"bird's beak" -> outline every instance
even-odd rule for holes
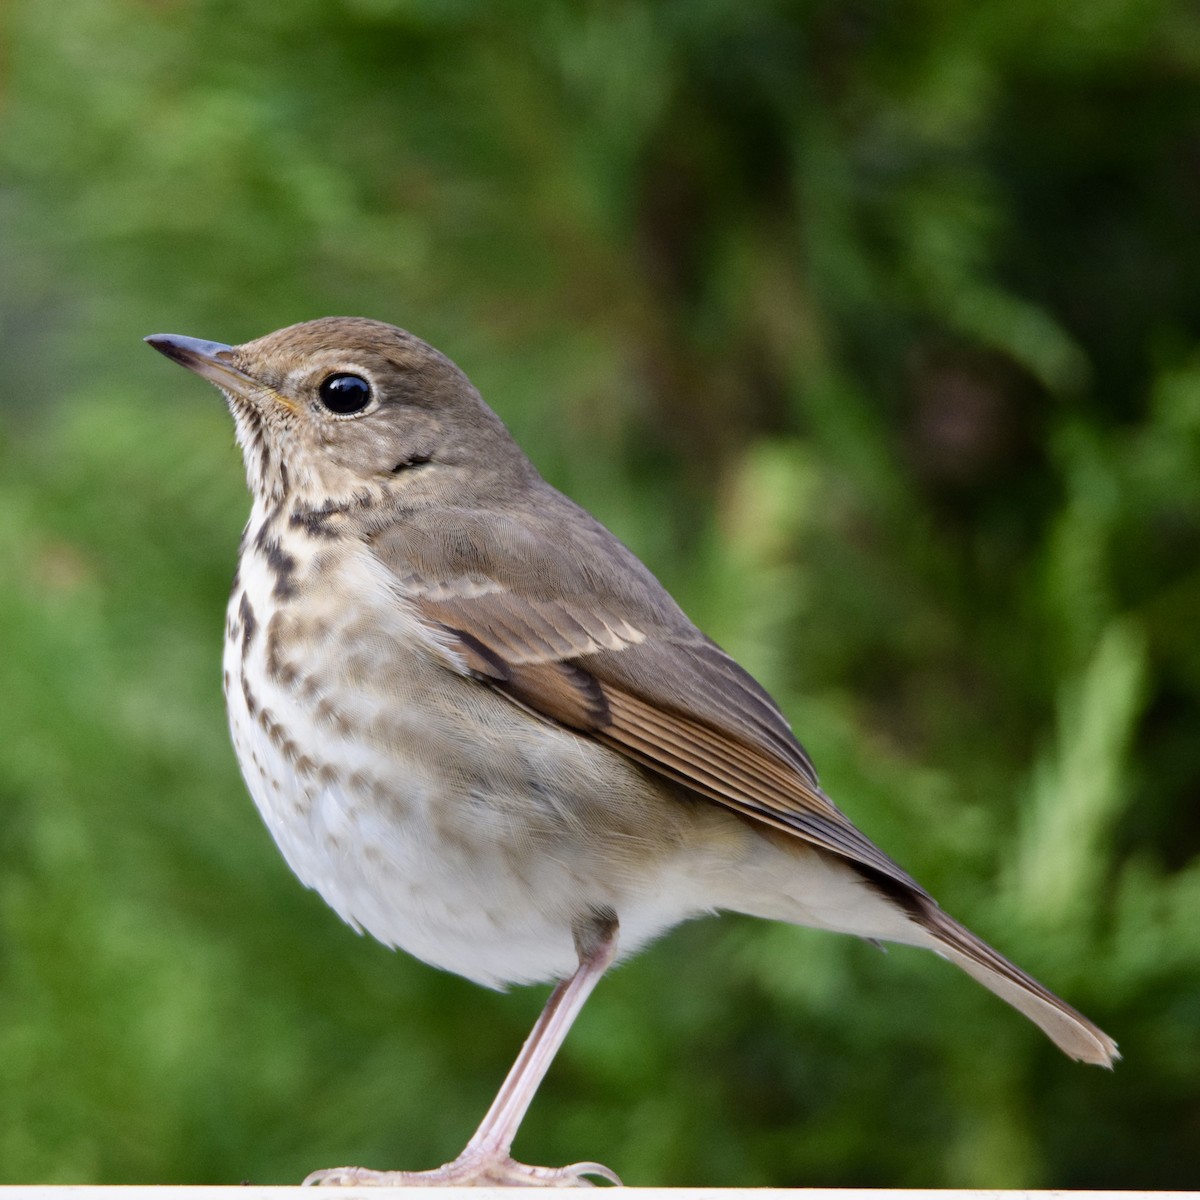
[[[144,341],[167,357],[194,372],[230,394],[249,400],[267,393],[283,407],[295,410],[296,404],[269,388],[239,367],[232,359],[236,348],[225,344],[173,334],[157,334],[145,337]]]
[[[144,338],[146,342],[165,356],[221,387],[242,393],[250,386],[258,386],[251,378],[231,361],[234,348],[228,345],[174,334],[157,334]]]

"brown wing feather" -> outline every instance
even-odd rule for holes
[[[857,829],[819,789],[765,751],[738,741],[727,733],[678,714],[665,713],[637,697],[609,688],[604,688],[612,718],[609,725],[597,732],[598,739],[749,817],[759,820],[849,859],[923,895],[923,889]]]
[[[499,691],[536,714],[596,738],[647,767],[744,816],[800,837],[924,896],[916,882],[860,833],[820,790],[810,760],[769,695],[725,653],[696,629],[641,563],[605,531],[589,545],[566,552],[560,528],[533,539],[509,522],[463,530],[473,514],[439,514],[442,525],[409,523],[376,536],[375,545],[423,616],[456,639],[469,668]],[[618,558],[616,572],[597,571],[596,553]],[[454,564],[454,550],[471,544],[471,563]],[[504,530],[504,548],[495,545],[496,528]],[[622,589],[603,586],[617,576]]]

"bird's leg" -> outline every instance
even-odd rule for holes
[[[464,1158],[476,1156],[491,1161],[507,1160],[518,1129],[546,1073],[588,997],[615,956],[617,945],[617,925],[615,919],[608,919],[586,948],[581,947],[579,967],[570,978],[556,986],[491,1106],[463,1153]],[[611,1172],[594,1164],[580,1164],[615,1181]]]
[[[576,936],[581,960],[573,975],[556,986],[483,1120],[461,1154],[454,1161],[426,1172],[376,1171],[356,1167],[336,1168],[314,1172],[305,1179],[305,1185],[456,1186],[590,1186],[589,1174],[620,1185],[619,1177],[599,1163],[583,1162],[560,1168],[532,1167],[512,1160],[510,1150],[520,1125],[545,1074],[592,990],[615,957],[617,946],[617,921],[610,916],[588,928],[587,937]]]

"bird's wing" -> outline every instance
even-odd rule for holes
[[[853,826],[820,789],[810,761],[770,696],[722,650],[695,627],[638,559],[593,519],[547,487],[546,504],[537,515],[491,513],[486,521],[467,509],[413,515],[370,535],[372,548],[393,574],[399,591],[453,646],[458,658],[472,674],[535,715],[596,739],[648,768],[745,817],[797,837],[865,868],[878,880],[924,895],[923,889]]]

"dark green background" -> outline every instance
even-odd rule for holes
[[[1113,1074],[1068,1063],[1037,1031],[934,956],[728,918],[687,926],[604,982],[551,1074],[516,1147],[536,1163],[600,1157],[634,1184],[1197,1187],[1200,1168],[1200,14],[1173,0],[564,3],[383,0],[235,4],[218,0],[7,0],[0,26],[0,1182],[290,1182],[321,1165],[432,1166],[458,1152],[490,1098],[546,993],[490,994],[356,937],[288,875],[244,793],[225,731],[218,676],[223,607],[247,499],[220,397],[140,344],[156,330],[238,342],[300,319],[345,312],[409,326],[464,366],[550,479],[594,510],[647,560],[695,618],[774,690],[843,807],[947,905],[1110,1030],[1127,1057]]]

